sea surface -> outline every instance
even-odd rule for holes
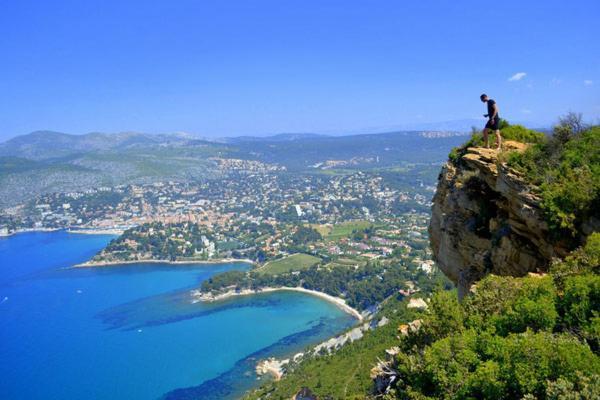
[[[297,292],[276,292],[236,298],[213,304],[191,304],[190,290],[213,275],[223,271],[249,269],[249,264],[237,263],[213,265],[176,265],[146,264],[74,269],[68,267],[88,259],[106,245],[114,236],[73,234],[58,231],[23,233],[0,239],[0,399],[111,399],[224,399],[237,397],[260,382],[254,372],[257,360],[270,356],[288,356],[339,333],[353,325],[355,320],[334,305],[320,298]]]

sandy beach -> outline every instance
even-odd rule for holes
[[[154,259],[144,260],[111,261],[86,261],[86,262],[74,265],[72,268],[79,268],[102,267],[137,264],[145,264],[150,263],[175,265],[188,264],[221,264],[238,262],[251,264],[254,265],[253,261],[249,259],[242,259],[228,258],[226,259],[204,260],[179,260],[175,261],[167,260],[158,260]]]
[[[361,321],[363,320],[362,313],[346,304],[345,300],[338,297],[332,296],[322,292],[306,289],[302,287],[267,287],[258,290],[246,289],[238,291],[232,290],[215,296],[211,294],[203,293],[197,289],[192,291],[193,302],[202,302],[200,301],[210,302],[219,301],[238,296],[242,296],[286,290],[300,292],[319,297],[334,304],[344,311]]]
[[[67,229],[68,234],[69,233],[78,234],[87,234],[94,235],[98,234],[107,235],[119,235],[123,234],[124,230],[122,229],[112,229],[108,228],[104,229],[96,229],[90,228],[88,229]]]

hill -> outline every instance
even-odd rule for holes
[[[173,134],[163,135],[154,135],[132,132],[127,132],[111,134],[93,132],[81,135],[76,135],[50,131],[36,131],[26,135],[18,136],[0,144],[0,156],[14,156],[36,160],[56,159],[71,155],[106,150],[123,149],[139,147],[148,147],[164,145],[187,144],[191,140],[184,135]]]
[[[179,134],[152,135],[136,133],[68,135],[63,133],[40,131],[12,139],[0,144],[0,206],[11,206],[28,200],[38,195],[56,192],[82,191],[96,187],[169,181],[186,182],[218,178],[228,175],[262,172],[288,172],[335,173],[341,170],[388,168],[409,163],[442,163],[448,150],[461,141],[460,137],[427,135],[423,132],[403,132],[337,137],[306,134],[286,134],[262,138],[241,137],[222,142],[203,140]]]

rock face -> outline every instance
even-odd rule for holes
[[[467,293],[472,284],[487,274],[523,276],[530,272],[546,272],[552,257],[564,257],[569,250],[550,242],[548,228],[540,207],[540,198],[533,193],[532,188],[512,170],[498,160],[498,151],[473,146],[455,163],[449,162],[444,166],[438,179],[437,191],[433,199],[432,216],[429,229],[430,240],[435,259],[444,273],[457,285],[460,297]],[[504,146],[512,150],[522,151],[526,146],[520,143],[507,141]]]

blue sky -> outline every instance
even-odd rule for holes
[[[134,131],[157,133],[182,131],[209,136],[298,132],[337,132],[481,117],[485,110],[477,96],[484,91],[497,100],[502,116],[514,121],[528,121],[536,126],[548,124],[569,110],[580,112],[589,120],[597,121],[600,117],[600,1],[338,1],[106,1],[23,1],[3,2],[0,12],[0,140],[44,128],[71,133]]]

